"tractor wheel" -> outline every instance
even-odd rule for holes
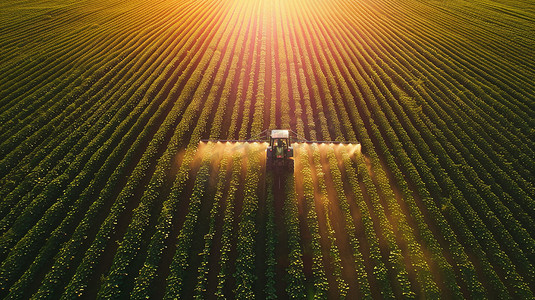
[[[294,171],[294,160],[289,160],[287,166],[288,171],[291,173],[295,172]]]
[[[273,170],[273,161],[271,159],[267,159],[266,162],[266,170],[269,171]]]

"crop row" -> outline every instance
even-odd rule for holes
[[[129,183],[127,183],[127,188],[122,191],[122,195],[120,194],[112,211],[115,209],[116,213],[108,215],[107,221],[105,223],[107,227],[103,227],[105,231],[101,230],[97,237],[97,242],[100,235],[103,242],[97,243],[94,242],[89,251],[90,251],[98,255],[97,252],[92,251],[91,249],[96,249],[96,245],[101,245],[97,247],[104,247],[106,243],[102,243],[107,239],[106,235],[111,231],[110,225],[115,227],[114,223],[116,223],[112,217],[117,218],[118,214],[125,209],[124,203],[126,203],[125,195],[129,195],[129,191],[133,191],[136,185],[136,179],[138,183],[144,174],[144,170],[147,170],[153,156],[156,155],[159,144],[163,142],[163,138],[166,133],[166,129],[170,127],[181,114],[179,110],[183,109],[184,101],[179,99],[178,104],[170,111],[171,118],[167,119],[156,134],[155,143],[151,143],[148,150],[142,158],[140,163],[134,171]],[[89,276],[91,268],[79,267],[78,271],[85,276]],[[84,265],[83,260],[81,265]],[[183,94],[181,95],[185,96],[187,95]]]
[[[193,101],[189,105],[182,118],[175,129],[175,134],[168,145],[166,151],[158,161],[158,165],[140,201],[140,205],[134,211],[132,220],[115,257],[107,278],[107,282],[99,294],[106,298],[121,294],[122,289],[118,283],[124,282],[123,278],[128,274],[128,266],[136,256],[142,239],[142,235],[147,228],[155,201],[159,196],[171,165],[172,158],[175,156],[191,125],[196,122],[195,128],[191,134],[191,138],[182,164],[186,170],[180,170],[175,180],[174,189],[183,184],[187,177],[187,167],[193,158],[197,144],[205,130],[210,110],[214,105],[214,98],[207,98],[206,103],[201,102],[202,96],[210,86],[211,76],[206,74],[201,79],[197,81],[199,85],[193,96]],[[220,61],[221,55],[216,50],[208,63],[207,70],[215,70],[214,66]],[[177,193],[171,193],[164,206],[168,206],[177,201]],[[190,224],[183,228],[186,241],[189,231],[193,230],[194,224]],[[215,40],[221,43],[221,35],[216,35]],[[194,203],[200,202],[199,197],[193,198]],[[196,120],[196,115],[200,112],[200,116]],[[159,222],[167,222],[160,218]],[[177,285],[178,290],[181,285]]]
[[[313,153],[314,168],[316,175],[317,188],[320,190],[315,192],[320,195],[318,200],[322,207],[318,210],[323,212],[325,221],[325,231],[326,231],[329,248],[329,252],[331,261],[332,274],[336,280],[336,290],[341,298],[346,298],[349,288],[349,286],[342,276],[342,262],[340,256],[340,250],[338,249],[337,242],[331,219],[332,215],[330,206],[332,205],[327,192],[325,181],[326,181],[325,174],[321,166],[320,153],[317,145],[313,145],[312,149]]]
[[[369,73],[369,72],[368,71],[368,73]]]
[[[371,156],[372,160],[376,161],[376,155],[373,150],[373,146],[370,142],[367,132],[362,130],[365,125],[360,118],[359,119],[357,115],[353,120],[354,124],[355,124],[355,128],[359,129],[357,133],[361,138],[360,139],[363,144],[363,148],[366,149],[367,153]],[[350,77],[345,77],[349,79],[349,80],[346,79],[348,83],[352,84],[355,88],[352,89],[355,91],[359,91],[356,87],[355,81]],[[350,111],[356,112],[360,110],[353,103],[353,107]],[[405,186],[406,190],[406,185],[403,180],[398,181],[401,186]],[[363,118],[364,120],[369,119],[370,116],[365,114]],[[360,86],[361,88],[366,87],[365,83],[361,82]],[[375,125],[370,124],[371,129],[373,130]],[[340,51],[338,52],[345,55],[345,51]],[[385,155],[389,155],[389,151],[385,151]],[[349,68],[355,68],[351,64],[347,64],[351,67]],[[451,234],[447,234],[448,238],[452,236]],[[347,69],[343,68],[341,69],[347,72]],[[414,174],[412,171],[410,174]]]
[[[234,234],[233,226],[235,217],[235,200],[240,181],[240,174],[242,170],[241,163],[243,157],[242,157],[238,151],[233,156],[232,171],[229,188],[226,196],[224,209],[222,230],[221,237],[221,244],[219,262],[219,268],[217,288],[215,294],[218,299],[226,299],[225,292],[225,286],[228,282],[228,279],[230,267],[230,261],[229,257],[232,245],[232,242]]]
[[[532,298],[535,281],[535,210],[533,116],[532,62],[528,61],[529,37],[522,31],[534,14],[517,7],[479,1],[461,6],[457,3],[366,1],[160,1],[152,3],[104,1],[50,8],[25,8],[20,18],[0,30],[0,199],[0,296],[11,299],[60,297],[150,298],[165,292],[166,298],[227,298],[332,296],[458,298]],[[286,177],[283,217],[275,216],[274,174],[264,174],[263,144],[208,143],[199,147],[200,138],[247,138],[274,127],[290,128],[306,139],[358,141],[362,146],[295,146],[296,174]],[[22,4],[9,1],[0,6],[12,9]],[[281,239],[278,235],[279,224],[285,228]]]
[[[81,185],[81,181],[84,180],[87,182],[88,175],[93,173],[87,173],[92,169],[88,169],[89,167],[94,168],[96,167],[95,163],[86,166],[85,171],[80,174],[84,176],[70,184],[73,190],[68,192],[62,197],[63,202],[57,202],[47,213],[48,218],[53,218],[49,221],[45,218],[41,219],[40,223],[26,237],[26,244],[31,243],[34,245],[39,239],[32,238],[33,236],[41,238],[43,229],[48,228],[53,229],[55,224],[50,222],[59,218],[58,214],[62,215],[59,210],[68,208],[64,206],[75,198],[72,193],[79,193],[84,185]],[[98,182],[102,182],[106,178],[105,174],[108,174],[103,170],[113,168],[113,164],[119,156],[124,150],[127,145],[129,146],[135,136],[136,132],[135,130],[130,130],[128,134],[121,142],[120,146],[108,158],[104,166],[98,174],[101,175],[93,180],[88,191],[94,189]],[[116,130],[113,136],[116,141],[121,135],[121,128],[127,128],[132,125],[132,120],[139,118],[139,114],[143,111],[139,108],[147,107],[148,96],[145,101],[140,102],[138,107],[124,122],[120,117],[113,119],[116,122],[122,121],[122,125],[115,129]],[[155,107],[158,107],[158,102],[154,102],[141,118],[139,119],[134,128],[141,128],[146,125],[145,123],[149,117],[155,109]],[[154,123],[165,109],[166,105],[163,105],[161,110],[155,114],[150,123]],[[103,155],[100,150],[96,154],[92,156],[96,159],[102,159]],[[91,194],[84,190],[84,195],[81,199],[86,199]],[[151,131],[145,130],[142,135],[144,137]],[[113,128],[116,123],[110,123],[108,128]],[[37,250],[34,246],[30,246],[33,252]],[[114,144],[109,142],[108,147],[112,146]],[[32,209],[32,214],[36,214],[36,211]],[[23,264],[17,264],[19,268]],[[25,246],[19,243],[22,247],[29,247]],[[76,216],[73,211],[72,216]],[[19,256],[18,259],[25,258]],[[125,98],[126,100],[128,97],[128,93]],[[132,147],[132,149],[137,149],[136,147]],[[126,105],[125,109],[129,107]],[[131,101],[136,99],[135,97]],[[139,144],[139,141],[135,144]],[[78,203],[84,203],[79,201]],[[80,208],[77,205],[76,208]],[[63,225],[62,228],[66,228]]]

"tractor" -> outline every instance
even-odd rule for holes
[[[269,144],[267,148],[266,153],[267,157],[266,164],[267,169],[272,170],[276,168],[281,169],[285,169],[293,173],[294,165],[294,157],[293,148],[291,145],[291,141],[290,134],[289,130],[272,130],[269,139]]]

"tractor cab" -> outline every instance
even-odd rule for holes
[[[293,149],[291,145],[289,130],[272,130],[269,140],[269,145],[267,149],[267,165],[269,169],[275,166],[286,167],[293,170]]]

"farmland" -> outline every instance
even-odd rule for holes
[[[0,4],[0,299],[76,298],[259,299],[290,298],[416,298],[533,299],[535,291],[535,3],[527,0],[358,0],[224,0],[130,0],[24,1],[4,0]],[[265,129],[288,128],[311,141],[352,141],[348,144],[294,144],[295,172],[266,171],[265,142],[198,142],[202,139],[245,140]]]

